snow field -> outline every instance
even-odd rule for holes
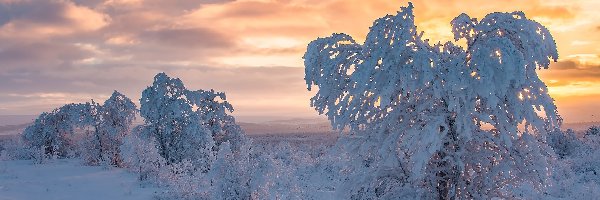
[[[77,159],[60,159],[58,160],[52,160],[47,163],[41,164],[34,164],[32,160],[0,161],[0,200],[31,200],[42,199],[49,200],[82,199],[91,200],[120,199],[143,200],[153,199],[159,189],[151,186],[141,185],[138,181],[136,175],[119,168],[94,166],[83,166],[81,161]]]

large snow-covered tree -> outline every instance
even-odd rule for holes
[[[145,121],[143,129],[143,133],[156,141],[160,155],[165,159],[168,164],[180,162],[185,159],[195,159],[195,163],[207,168],[209,165],[209,160],[212,155],[210,152],[214,144],[212,137],[206,128],[202,126],[199,115],[193,111],[193,105],[186,97],[187,90],[180,79],[168,77],[165,73],[159,73],[154,78],[153,85],[144,90],[142,93],[140,112]]]
[[[190,160],[198,168],[207,170],[215,154],[219,144],[225,141],[230,141],[233,145],[242,142],[243,134],[232,116],[227,113],[233,111],[233,107],[227,102],[224,93],[200,90],[194,91],[186,89],[182,81],[177,78],[171,78],[164,73],[159,73],[154,78],[153,85],[144,90],[142,94],[140,112],[146,123],[141,128],[143,135],[154,138],[161,156],[166,160],[167,164],[175,163],[185,160]]]
[[[311,105],[321,114],[327,115],[334,127],[340,130],[348,126],[352,131],[342,146],[352,154],[357,155],[353,180],[364,184],[346,185],[351,192],[342,193],[348,198],[390,198],[403,196],[393,192],[406,191],[387,187],[384,183],[411,183],[406,186],[418,185],[424,197],[441,199],[507,197],[513,195],[507,188],[530,184],[542,191],[547,178],[548,167],[546,159],[551,150],[545,143],[545,133],[560,126],[561,120],[543,82],[538,77],[535,70],[548,67],[552,58],[556,60],[558,56],[553,38],[545,27],[529,19],[521,12],[488,14],[481,22],[462,13],[451,22],[456,40],[463,39],[467,42],[466,50],[450,42],[431,44],[418,32],[414,23],[413,7],[411,3],[395,15],[389,15],[375,21],[362,46],[347,34],[336,34],[310,42],[305,55],[305,79],[310,91],[315,84],[319,90],[311,100]]]

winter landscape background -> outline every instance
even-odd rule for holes
[[[63,0],[40,2],[25,0],[0,1],[0,200],[9,199],[595,199],[600,198],[600,128],[598,102],[600,95],[600,51],[596,44],[599,39],[595,1],[504,2],[440,1],[393,2],[379,1],[177,1],[168,3],[151,0],[119,1],[87,0]],[[464,10],[477,4],[479,8]]]

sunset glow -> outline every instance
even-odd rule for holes
[[[141,91],[152,82],[153,75],[163,71],[174,77],[180,77],[189,89],[213,89],[227,93],[228,99],[237,110],[232,114],[244,120],[253,118],[276,119],[282,117],[316,117],[317,113],[308,104],[313,92],[307,92],[304,80],[303,55],[309,42],[319,37],[325,37],[333,33],[347,33],[362,43],[373,21],[388,14],[395,14],[406,1],[366,0],[242,0],[170,1],[148,0],[63,0],[49,1],[21,0],[0,0],[0,115],[17,114],[38,114],[69,102],[82,102],[91,99],[105,100],[116,89],[135,101],[139,100]],[[471,0],[461,1],[414,1],[417,27],[431,43],[453,41],[450,24],[452,19],[465,11],[471,17],[482,18],[488,13],[521,10],[529,17],[546,26],[555,38],[560,56],[558,62],[539,72],[556,102],[559,112],[566,122],[600,121],[600,53],[600,1],[592,0],[564,1],[510,1],[484,2]]]

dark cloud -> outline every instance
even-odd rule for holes
[[[24,1],[22,2],[0,3],[0,25],[3,25],[13,20],[22,20],[38,24],[60,24],[69,22],[68,18],[66,18],[64,14],[66,10],[66,5],[57,1],[46,1],[26,2]]]
[[[161,0],[148,0],[128,2],[124,1],[91,0],[74,0],[75,3],[104,10],[107,14],[114,15],[136,11],[149,11],[154,13],[158,13],[171,16],[184,14],[197,9],[208,4],[220,4],[235,1],[233,0],[171,0],[167,1]]]
[[[571,84],[571,82],[562,80],[561,81],[555,80],[553,81],[546,81],[545,84],[549,87],[555,87],[566,86]]]
[[[561,61],[554,63],[551,64],[551,69],[556,70],[564,70],[577,69],[577,64],[575,61],[569,60],[565,60],[567,61]]]
[[[600,82],[600,65],[595,65],[585,64],[581,63],[576,60],[567,60],[554,63],[553,62],[548,70],[540,70],[539,72],[542,77],[549,86],[558,86],[571,85],[580,82]]]
[[[142,33],[141,38],[142,40],[159,44],[164,45],[175,47],[190,48],[222,48],[234,46],[233,39],[228,37],[221,33],[205,28],[185,28],[183,29],[163,29],[148,31]]]
[[[68,1],[11,1],[0,3],[0,33],[4,32],[3,36],[21,37],[28,36],[35,38],[41,37],[47,37],[50,35],[62,35],[79,31],[93,31],[106,25],[109,21],[109,17],[90,8],[82,6],[78,6],[72,2]]]
[[[176,13],[194,10],[205,4],[217,4],[231,2],[234,0],[173,0],[169,1],[159,0],[147,0],[143,2],[148,8],[152,8],[166,12],[171,14]]]
[[[106,1],[80,0],[73,3],[66,1],[26,1],[14,3],[0,4],[0,25],[10,24],[19,27],[14,33],[2,34],[4,27],[0,26],[0,99],[4,107],[12,103],[14,108],[20,102],[19,109],[31,106],[32,112],[40,112],[39,108],[51,109],[56,103],[47,103],[45,108],[43,103],[53,98],[36,95],[45,93],[76,94],[83,99],[98,98],[97,94],[109,94],[115,89],[138,99],[142,89],[151,83],[153,75],[161,71],[175,71],[174,76],[189,73],[178,62],[196,59],[200,60],[217,52],[235,45],[232,39],[221,33],[207,28],[198,27],[170,28],[178,15],[165,17],[157,14],[163,5],[173,10],[180,8],[193,9],[202,4],[223,2],[221,1],[180,1],[165,3],[161,1],[143,1],[145,5],[118,14],[114,8],[112,14],[109,8],[104,8]],[[74,23],[81,23],[80,18],[66,15],[80,10],[104,12],[111,14],[108,18],[110,23],[100,29],[90,30],[78,30]],[[227,74],[240,74],[217,69],[195,65],[192,73],[206,73],[204,80],[210,80],[212,76],[224,80],[231,79]],[[64,32],[58,35],[48,35],[30,31],[39,29],[60,30]],[[109,42],[112,38],[127,36],[133,42],[124,44],[117,44]]]
[[[5,41],[0,44],[0,57],[2,69],[0,69],[0,73],[17,70],[40,70],[51,69],[55,67],[61,68],[70,66],[72,62],[86,58],[94,54],[88,50],[84,49],[73,44],[64,43],[42,42],[44,41],[36,42],[26,42],[28,41],[16,42]]]

